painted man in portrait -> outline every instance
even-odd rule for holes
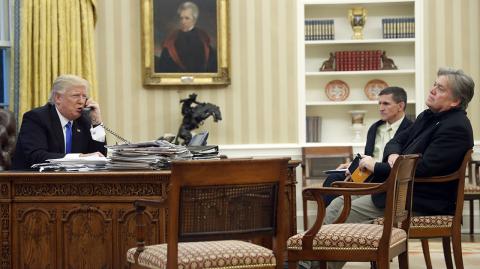
[[[199,15],[199,8],[194,2],[184,2],[179,6],[177,11],[178,19],[178,28],[168,34],[162,44],[161,53],[160,57],[155,56],[155,72],[160,73],[206,73],[217,72],[217,54],[211,43],[211,39],[207,32],[195,26]]]

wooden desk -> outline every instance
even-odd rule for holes
[[[166,196],[170,173],[169,171],[136,171],[130,172],[39,173],[35,172],[4,172],[0,174],[1,268],[70,269],[114,269],[126,267],[125,258],[127,249],[136,245],[133,201],[140,198],[159,199]],[[165,228],[166,208],[146,210],[150,220],[147,229],[147,244],[165,242]],[[292,160],[289,165],[289,176],[287,189],[289,220],[289,234],[296,234],[296,219],[295,188],[296,180],[295,167],[300,163]]]

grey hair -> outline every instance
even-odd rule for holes
[[[392,98],[397,104],[401,102],[403,102],[405,105],[404,110],[406,109],[407,101],[407,94],[405,90],[403,88],[395,86],[391,86],[393,87],[388,87],[382,90],[379,94],[379,96],[383,95],[387,95],[392,94]]]
[[[437,71],[437,76],[446,76],[448,81],[449,86],[452,90],[452,94],[454,98],[460,101],[458,108],[465,110],[468,106],[469,103],[473,97],[475,84],[473,80],[469,75],[465,74],[463,70],[446,67],[442,67]]]
[[[55,104],[55,96],[58,94],[63,94],[69,89],[73,87],[77,87],[84,86],[88,94],[89,89],[89,85],[90,86],[88,81],[78,76],[70,74],[65,74],[57,77],[53,83],[51,92],[49,100],[49,103],[54,104]]]
[[[195,21],[197,21],[199,14],[199,10],[198,6],[194,3],[189,1],[182,3],[179,7],[177,11],[177,14],[180,15],[183,10],[187,10],[188,9],[192,10],[192,15]]]

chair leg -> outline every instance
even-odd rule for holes
[[[432,264],[431,262],[429,248],[428,239],[421,239],[421,243],[423,252],[426,265],[426,268],[428,269],[432,269]]]
[[[463,261],[462,253],[461,240],[461,235],[458,233],[454,233],[452,236],[452,245],[455,262],[455,268],[458,269],[462,269],[464,268]]]
[[[474,211],[474,200],[469,200],[469,209],[470,225],[470,235],[474,234],[474,215],[473,217]]]
[[[453,269],[453,265],[452,261],[450,243],[450,237],[443,237],[442,240],[444,256],[446,264],[447,269]]]
[[[402,269],[408,269],[409,267],[408,251],[404,251],[406,252],[402,253],[398,256],[399,264],[399,268]]]
[[[319,261],[319,269],[327,269],[327,262],[323,261]]]
[[[376,264],[376,268],[379,269],[389,269],[390,264],[390,260],[387,258],[383,259],[377,260]]]
[[[308,210],[307,206],[308,200],[303,197],[302,196],[303,202],[303,217],[304,231],[305,231],[309,228],[308,225]]]

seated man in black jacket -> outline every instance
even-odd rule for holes
[[[397,87],[388,87],[379,92],[379,110],[381,119],[371,125],[367,133],[367,136],[364,154],[372,157],[378,161],[382,161],[383,153],[385,145],[389,142],[391,138],[398,136],[399,133],[409,127],[413,123],[405,117],[405,111],[407,103],[407,93],[403,88]],[[347,175],[340,173],[331,173],[326,179],[323,185],[327,187],[336,181],[344,181]],[[325,203],[327,205],[337,196],[329,195],[324,197]],[[346,163],[340,165],[337,169],[347,168],[350,163]]]
[[[473,147],[473,134],[471,125],[465,111],[474,94],[474,83],[471,77],[467,75],[461,70],[446,68],[440,68],[437,74],[437,78],[429,93],[426,103],[428,108],[419,115],[411,127],[394,138],[386,145],[383,157],[383,162],[376,162],[371,156],[364,156],[360,162],[359,167],[373,172],[373,182],[382,182],[387,178],[393,164],[400,154],[412,154],[421,153],[422,157],[417,164],[415,176],[424,177],[447,175],[457,170],[461,164],[466,152]],[[415,184],[413,194],[413,210],[415,215],[452,214],[455,206],[455,192],[451,190],[456,188],[453,181],[442,185],[436,184],[434,189],[428,183],[420,184]],[[385,205],[385,195],[352,197],[351,212],[346,222],[354,223],[369,222],[378,217],[383,216],[383,209]],[[338,197],[328,206],[324,223],[332,223],[337,217],[343,206],[343,197]],[[328,263],[328,268],[342,268],[343,262]]]
[[[42,163],[49,159],[62,158],[67,154],[86,154],[102,156],[106,155],[107,151],[105,147],[105,132],[102,123],[100,105],[87,97],[89,82],[82,78],[74,75],[61,75],[54,80],[49,101],[46,105],[27,112],[23,115],[23,119],[18,138],[12,166],[13,170],[22,170],[29,169],[33,164]],[[91,110],[88,116],[82,111],[87,107]]]

